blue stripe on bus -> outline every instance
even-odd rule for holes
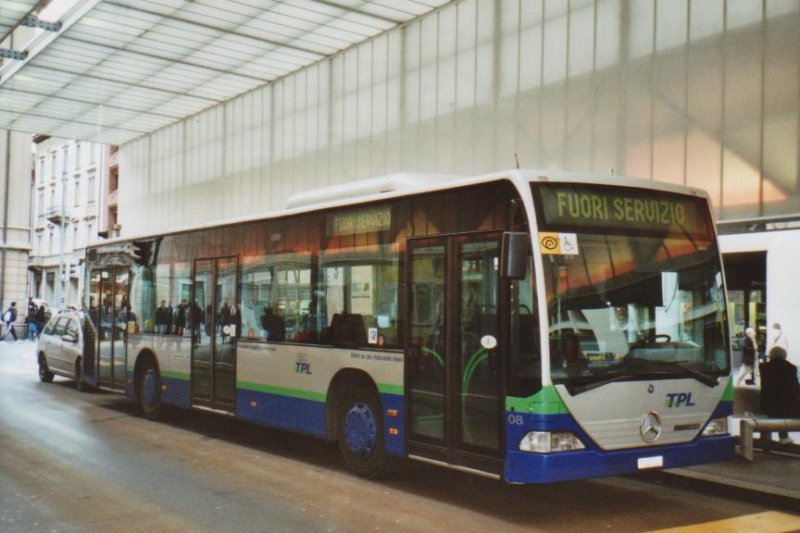
[[[726,460],[734,457],[734,437],[729,435],[714,437],[696,437],[692,442],[661,446],[610,451],[600,449],[569,414],[544,415],[538,414],[523,414],[507,410],[506,436],[507,448],[505,475],[507,481],[523,483],[544,483],[639,472],[637,461],[641,457],[663,456],[663,469]],[[583,450],[545,454],[518,451],[518,444],[528,431],[548,431],[567,430],[576,434],[587,448]],[[732,401],[721,401],[708,419],[724,417],[732,413]],[[523,415],[522,425],[508,423],[511,417]]]
[[[405,455],[404,408],[403,410],[404,400],[403,395],[381,393],[380,396],[384,411],[383,410],[385,440],[385,449],[389,455],[401,457]],[[388,414],[391,409],[397,411],[397,416],[389,416]],[[390,432],[391,429],[397,429],[397,434],[393,436]]]
[[[162,384],[161,399],[164,404],[172,405],[187,408],[191,406],[191,388],[189,380],[161,376],[161,380]],[[166,390],[163,389],[166,385]]]
[[[237,418],[283,429],[287,429],[306,434],[322,437],[326,436],[326,407],[324,402],[286,396],[240,388],[236,392],[236,414]]]

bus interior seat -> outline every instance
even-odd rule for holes
[[[328,330],[328,342],[334,346],[347,347],[355,347],[365,345],[367,341],[363,317],[359,314],[338,313],[333,315],[331,324]]]

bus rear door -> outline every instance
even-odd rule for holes
[[[500,307],[500,233],[494,232],[464,234],[433,238],[409,239],[407,249],[406,350],[406,396],[409,457],[459,466],[499,475],[501,471],[502,430],[501,375],[498,348],[502,313]]]

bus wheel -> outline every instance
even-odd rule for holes
[[[40,354],[38,361],[38,371],[40,382],[51,383],[54,377],[54,373],[50,372],[44,354]]]
[[[386,453],[384,443],[384,434],[382,413],[379,399],[371,389],[359,385],[345,394],[338,407],[338,440],[340,452],[347,466],[359,475],[368,478],[380,477],[391,472],[393,461]]]
[[[160,378],[159,373],[152,358],[148,357],[142,362],[138,375],[137,384],[137,393],[140,409],[144,418],[153,419],[157,418],[161,410],[160,385]]]

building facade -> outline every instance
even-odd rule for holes
[[[33,238],[30,262],[32,295],[58,307],[81,304],[86,246],[98,241],[99,224],[106,201],[103,192],[108,173],[108,147],[102,144],[61,139],[37,135],[34,139],[35,152],[34,158],[33,208],[32,227]]]
[[[31,247],[30,223],[31,217],[31,135],[0,130],[0,303],[4,312],[14,300],[19,310],[18,323],[24,320],[27,297],[29,293],[28,272],[28,257]]]

